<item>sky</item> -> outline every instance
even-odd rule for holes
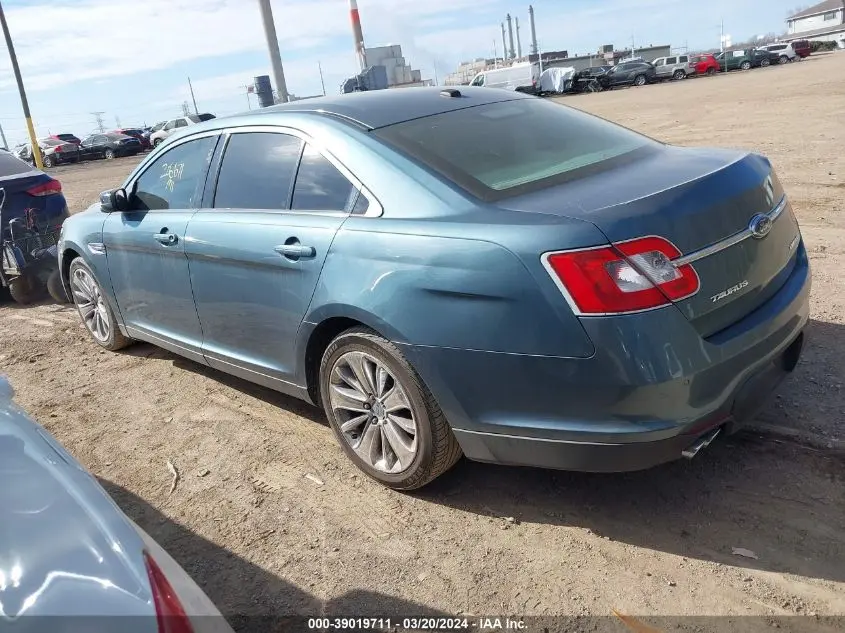
[[[255,95],[247,97],[245,86],[258,75],[272,74],[257,0],[1,0],[21,69],[37,136],[70,132],[83,137],[96,129],[95,112],[100,112],[107,129],[153,123],[182,114],[182,103],[191,100],[188,82],[190,76],[199,110],[222,116],[257,107]],[[570,55],[594,52],[603,44],[615,44],[617,48],[663,44],[695,50],[719,46],[720,22],[735,41],[785,29],[785,17],[806,4],[784,0],[533,0],[539,46],[543,50],[568,50]],[[524,52],[529,48],[528,0],[358,0],[366,46],[401,44],[406,60],[427,79],[443,79],[460,61],[493,55],[495,45],[501,55],[501,23],[507,13],[519,18]],[[338,93],[341,80],[357,72],[347,0],[271,0],[288,90],[298,96],[308,96]],[[10,146],[26,140],[26,127],[5,43],[0,45],[0,121]]]

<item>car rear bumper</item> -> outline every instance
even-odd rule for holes
[[[636,470],[676,459],[701,437],[720,427],[727,433],[733,432],[765,403],[775,387],[797,364],[809,315],[810,273],[805,249],[801,243],[795,270],[775,296],[720,336],[718,345],[701,338],[678,310],[671,307],[638,315],[584,319],[583,324],[598,350],[588,359],[517,355],[405,345],[406,355],[438,400],[466,456],[477,461],[599,472]]]

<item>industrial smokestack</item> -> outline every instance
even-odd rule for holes
[[[505,60],[509,57],[507,51],[508,51],[506,35],[505,29],[504,22],[501,23],[502,39],[503,44],[502,53],[502,59]]]
[[[356,56],[361,70],[365,70],[367,66],[366,59],[366,54],[359,12],[357,4],[357,0],[349,0],[350,14]]]
[[[531,45],[531,54],[537,55],[539,51],[536,34],[534,14],[533,6],[529,5],[529,19],[530,23]]]
[[[522,57],[521,41],[520,34],[520,30],[518,17],[515,17],[516,43],[517,41],[517,58],[521,59]]]
[[[507,13],[506,20],[508,27],[508,36],[509,40],[508,53],[508,58],[513,60],[515,56],[514,43],[514,39],[512,19],[510,14]]]

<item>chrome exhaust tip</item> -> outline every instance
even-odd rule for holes
[[[718,427],[709,433],[699,438],[688,448],[682,451],[682,456],[687,459],[692,459],[704,448],[710,445],[713,441],[720,433],[722,428]]]

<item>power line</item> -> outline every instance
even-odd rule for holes
[[[95,118],[97,128],[101,133],[105,131],[105,127],[103,119],[103,115],[105,112],[100,111],[98,112],[93,112],[91,113]]]

